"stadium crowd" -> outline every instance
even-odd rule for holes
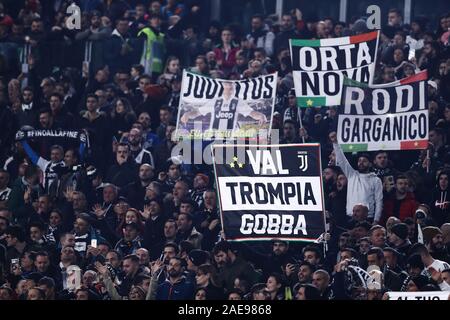
[[[336,143],[337,107],[297,108],[290,60],[289,39],[320,39],[359,34],[368,31],[364,17],[355,17],[348,23],[338,21],[333,17],[304,17],[300,8],[279,17],[256,14],[251,18],[248,35],[239,24],[222,25],[218,20],[205,24],[206,11],[195,1],[130,1],[116,0],[76,1],[82,11],[81,30],[67,29],[65,12],[70,1],[25,0],[0,2],[0,165],[0,300],[162,300],[185,299],[274,300],[385,299],[388,291],[450,291],[450,197],[449,186],[450,144],[450,12],[433,22],[419,15],[404,25],[401,11],[392,8],[383,20],[376,69],[376,83],[388,83],[427,69],[428,73],[429,150],[344,154]],[[179,164],[170,154],[177,142],[170,139],[175,129],[183,68],[215,78],[240,79],[276,72],[279,76],[273,126],[280,134],[282,143],[321,142],[327,231],[324,242],[304,244],[277,240],[261,243],[236,243],[223,240],[212,166]],[[73,130],[86,133],[84,141],[54,137],[28,138],[23,133],[34,129]],[[377,280],[367,285],[361,277],[361,271],[369,269]],[[416,49],[413,58],[409,56],[411,45]]]

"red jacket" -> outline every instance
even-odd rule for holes
[[[232,47],[227,55],[222,49],[222,47],[218,47],[214,49],[214,52],[216,56],[216,61],[222,60],[222,64],[220,68],[220,70],[226,73],[231,71],[231,69],[235,66],[236,62],[236,53],[241,49],[237,47]]]
[[[403,222],[405,218],[410,217],[412,218],[419,204],[415,199],[414,193],[408,192],[405,197],[401,202],[399,212],[399,218]],[[384,204],[382,220],[383,224],[385,224],[387,220],[390,216],[394,216],[395,197],[395,193],[384,200]]]

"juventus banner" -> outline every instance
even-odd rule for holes
[[[375,59],[377,50],[379,31],[374,31],[369,33],[346,37],[328,39],[310,40],[303,40],[291,39],[290,44],[294,83],[298,106],[302,107],[339,105],[341,101],[341,93],[344,76],[354,80],[371,84],[373,80],[375,69]]]
[[[183,75],[177,124],[176,139],[201,139],[205,140],[247,138],[267,138],[270,131],[273,110],[276,93],[277,73],[238,81],[233,81],[214,79],[189,72],[185,70]]]
[[[339,109],[338,126],[338,142],[344,151],[350,152],[359,151],[392,150],[419,149],[426,149],[428,145],[428,129],[427,90],[427,72],[424,71],[410,77],[388,84],[369,86],[365,84],[346,79],[343,90],[343,103]]]
[[[254,145],[229,145],[213,145],[214,166],[216,177],[216,183],[219,195],[222,225],[226,240],[238,241],[282,239],[288,241],[316,241],[324,232],[324,209],[321,174],[320,144]]]

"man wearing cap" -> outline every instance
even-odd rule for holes
[[[383,206],[383,190],[382,183],[375,173],[370,172],[371,165],[369,156],[365,154],[361,154],[358,158],[358,170],[353,169],[339,145],[335,140],[333,146],[336,156],[336,163],[342,170],[346,176],[348,181],[347,204],[347,215],[351,217],[353,214],[353,208],[355,204],[364,203],[368,205],[368,218],[373,221],[374,224],[378,224],[381,218]]]
[[[139,234],[139,227],[134,221],[125,225],[123,229],[123,238],[118,241],[114,249],[118,252],[123,256],[137,253],[136,250],[142,247],[141,242],[141,238]]]
[[[388,241],[390,245],[405,257],[408,255],[411,244],[410,240],[408,238],[408,226],[404,223],[398,223],[391,227],[391,230],[389,234],[388,232]]]
[[[187,271],[192,273],[193,278],[191,279],[195,278],[195,274],[198,270],[198,267],[203,264],[209,263],[210,256],[208,252],[202,250],[196,249],[189,251],[187,258]]]
[[[438,228],[433,226],[429,226],[422,229],[423,234],[424,244],[426,245],[429,252],[434,259],[440,260],[445,262],[450,263],[450,257],[445,248],[442,231]]]

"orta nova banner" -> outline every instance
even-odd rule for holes
[[[373,81],[375,70],[375,62],[378,43],[379,31],[373,31],[368,33],[344,37],[327,39],[309,40],[290,39],[290,45],[294,83],[298,107],[326,106],[339,105],[341,101],[342,88],[344,77],[350,78],[354,80],[371,84]]]

